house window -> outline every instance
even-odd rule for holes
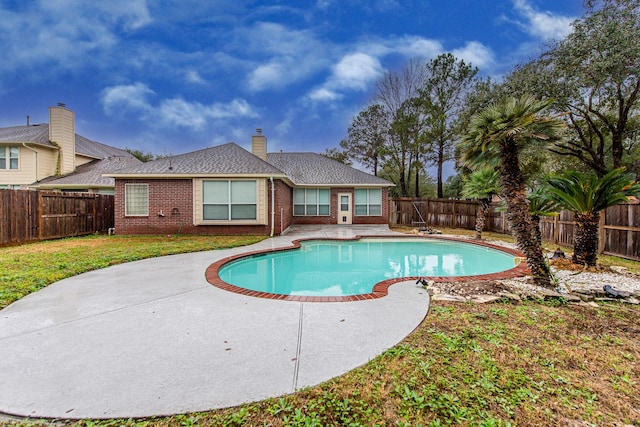
[[[17,170],[19,167],[19,147],[0,147],[0,169],[4,169]]]
[[[380,216],[382,213],[382,189],[355,189],[355,215],[362,216]]]
[[[149,193],[148,184],[125,184],[125,216],[148,216],[149,212]]]
[[[294,215],[299,216],[328,216],[330,213],[330,193],[329,189],[294,189]]]
[[[203,220],[231,221],[252,220],[257,220],[257,186],[255,180],[218,180],[203,181]]]

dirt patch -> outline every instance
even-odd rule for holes
[[[496,295],[502,292],[510,292],[513,290],[507,285],[497,281],[475,281],[473,282],[462,282],[440,283],[435,284],[430,287],[435,287],[442,293],[467,297],[474,295]]]
[[[595,266],[591,266],[576,264],[572,262],[571,258],[560,258],[551,261],[551,265],[556,268],[561,270],[592,272],[598,273],[605,272],[613,272],[609,266],[599,264]]]

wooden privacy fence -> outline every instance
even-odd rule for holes
[[[480,201],[470,200],[436,199],[423,198],[395,198],[390,200],[390,225],[421,226],[459,228],[471,230],[475,229],[476,212],[480,205]],[[621,204],[608,208],[601,212],[599,235],[599,252],[640,261],[640,204]],[[563,210],[555,217],[541,217],[540,227],[543,239],[556,244],[572,247],[573,243],[573,233],[575,225],[573,212]],[[485,224],[485,230],[502,233],[510,233],[505,213],[494,204],[491,208]]]
[[[16,244],[25,242],[91,234],[97,232],[106,232],[109,228],[114,227],[114,196],[83,193],[65,193],[23,190],[11,190],[1,189],[0,194],[0,245]]]

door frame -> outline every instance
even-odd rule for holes
[[[353,197],[352,193],[345,192],[341,192],[337,194],[337,223],[340,225],[351,225],[353,220],[353,205],[352,203]],[[343,195],[347,197],[348,205],[347,203],[348,210],[342,210],[342,199]]]

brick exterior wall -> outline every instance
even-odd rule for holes
[[[274,234],[280,234],[292,224],[293,216],[293,189],[281,180],[274,180],[275,188],[275,221]],[[269,186],[269,219],[271,214],[271,189]]]
[[[148,179],[144,180],[126,179],[116,179],[115,192],[115,226],[117,234],[195,234],[218,235],[246,234],[269,235],[271,231],[271,225],[193,225],[193,184],[191,179]],[[330,216],[293,216],[293,189],[281,180],[275,180],[275,201],[274,234],[279,235],[292,224],[337,224],[338,193],[351,193],[353,202],[353,188],[332,188],[330,195]],[[124,204],[125,196],[125,186],[129,183],[144,183],[149,185],[149,215],[142,217],[126,217]],[[353,224],[388,224],[389,218],[388,188],[382,188],[382,216],[352,216]],[[271,222],[271,183],[268,181],[268,217]]]
[[[217,225],[193,226],[193,181],[189,179],[174,179],[170,180],[160,179],[136,180],[116,179],[115,202],[115,226],[117,234],[195,234],[218,235],[248,234],[263,235],[271,233],[269,227],[264,225],[239,225],[235,226]],[[124,203],[125,187],[126,183],[149,184],[149,215],[144,217],[126,217]]]
[[[353,203],[354,203],[354,188],[332,188],[330,191],[330,216],[292,216],[292,224],[306,225],[319,224],[337,224],[338,206],[338,193],[350,193],[352,202],[352,224],[389,224],[389,218],[388,187],[382,188],[382,216],[359,216],[355,215]]]

